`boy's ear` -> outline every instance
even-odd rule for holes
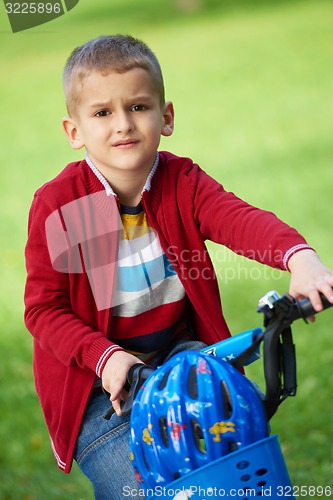
[[[164,136],[171,136],[174,130],[174,109],[173,104],[171,101],[167,101],[164,105],[163,115],[164,119],[164,122],[161,133]]]
[[[78,127],[75,121],[69,117],[65,117],[62,121],[63,128],[71,146],[73,149],[78,150],[84,147],[84,143],[80,138]]]

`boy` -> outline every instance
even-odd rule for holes
[[[321,308],[320,291],[333,303],[333,272],[323,265],[314,251],[298,233],[270,213],[254,208],[227,191],[187,158],[180,158],[165,152],[157,153],[161,135],[171,136],[174,125],[173,103],[165,101],[162,73],[157,59],[145,44],[129,36],[105,36],[93,40],[74,50],[67,62],[64,73],[64,86],[68,115],[62,123],[72,148],[86,148],[85,160],[70,164],[55,178],[36,192],[30,213],[26,259],[28,272],[25,297],[27,327],[34,337],[34,369],[36,386],[50,434],[54,453],[59,467],[69,474],[73,457],[93,484],[96,498],[122,498],[124,486],[137,486],[128,456],[129,418],[121,414],[121,401],[127,397],[124,388],[128,369],[137,362],[160,363],[175,349],[211,344],[230,336],[223,316],[216,278],[204,244],[204,239],[210,239],[265,264],[291,272],[290,294],[299,297],[308,295],[317,311]],[[102,385],[110,394],[115,413],[108,422],[101,417],[111,404],[101,391]]]

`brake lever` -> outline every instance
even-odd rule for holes
[[[123,415],[127,415],[131,412],[133,405],[135,399],[139,391],[143,384],[148,378],[155,369],[151,366],[140,363],[136,363],[129,370],[127,376],[127,382],[124,387],[128,392],[128,396],[126,400],[121,402],[121,409]],[[110,409],[102,416],[107,420],[109,420],[115,411],[111,403]],[[103,387],[103,391],[110,399],[110,394]]]

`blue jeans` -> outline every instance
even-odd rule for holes
[[[143,490],[135,476],[130,458],[129,438],[130,434],[130,415],[119,417],[114,413],[108,421],[102,417],[110,408],[110,401],[103,392],[91,394],[81,426],[80,432],[77,442],[74,457],[79,467],[92,483],[96,500],[117,500],[145,498]],[[162,362],[164,362],[177,352],[188,349],[199,350],[206,345],[198,341],[181,340],[172,348]]]
[[[115,500],[127,498],[143,498],[141,488],[135,477],[130,458],[129,439],[130,415],[119,417],[114,413],[109,420],[102,418],[106,411],[110,409],[110,402],[104,393],[93,393],[90,398],[77,443],[74,457],[79,467],[92,483],[96,500]],[[133,497],[130,493],[133,489]]]

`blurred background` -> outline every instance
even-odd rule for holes
[[[13,35],[2,2],[0,6],[1,114],[0,182],[1,198],[0,225],[1,235],[0,346],[1,402],[0,439],[0,499],[30,500],[59,499],[88,500],[93,498],[91,487],[75,466],[69,477],[57,470],[34,387],[31,366],[31,337],[23,325],[24,252],[28,211],[35,189],[54,176],[69,162],[82,157],[83,153],[71,150],[62,130],[61,119],[65,114],[61,77],[66,58],[75,47],[100,34],[129,33],[144,40],[157,54],[164,72],[167,99],[173,100],[176,114],[176,128],[173,137],[162,139],[161,148],[192,158],[226,187],[253,204],[272,211],[300,231],[317,250],[326,264],[332,267],[333,153],[333,33],[332,2],[327,0],[111,0],[81,0],[72,11],[46,24]],[[332,373],[333,349],[332,312],[326,311],[312,325],[296,324],[294,330],[298,359],[298,395],[284,404],[272,421],[272,432],[278,433],[292,480],[295,485],[333,486],[333,454]],[[289,275],[245,260],[209,243],[209,248],[216,265],[225,314],[234,334],[262,324],[262,319],[256,312],[257,299],[272,288],[282,294],[288,291]],[[259,361],[246,372],[262,385],[262,367]]]

